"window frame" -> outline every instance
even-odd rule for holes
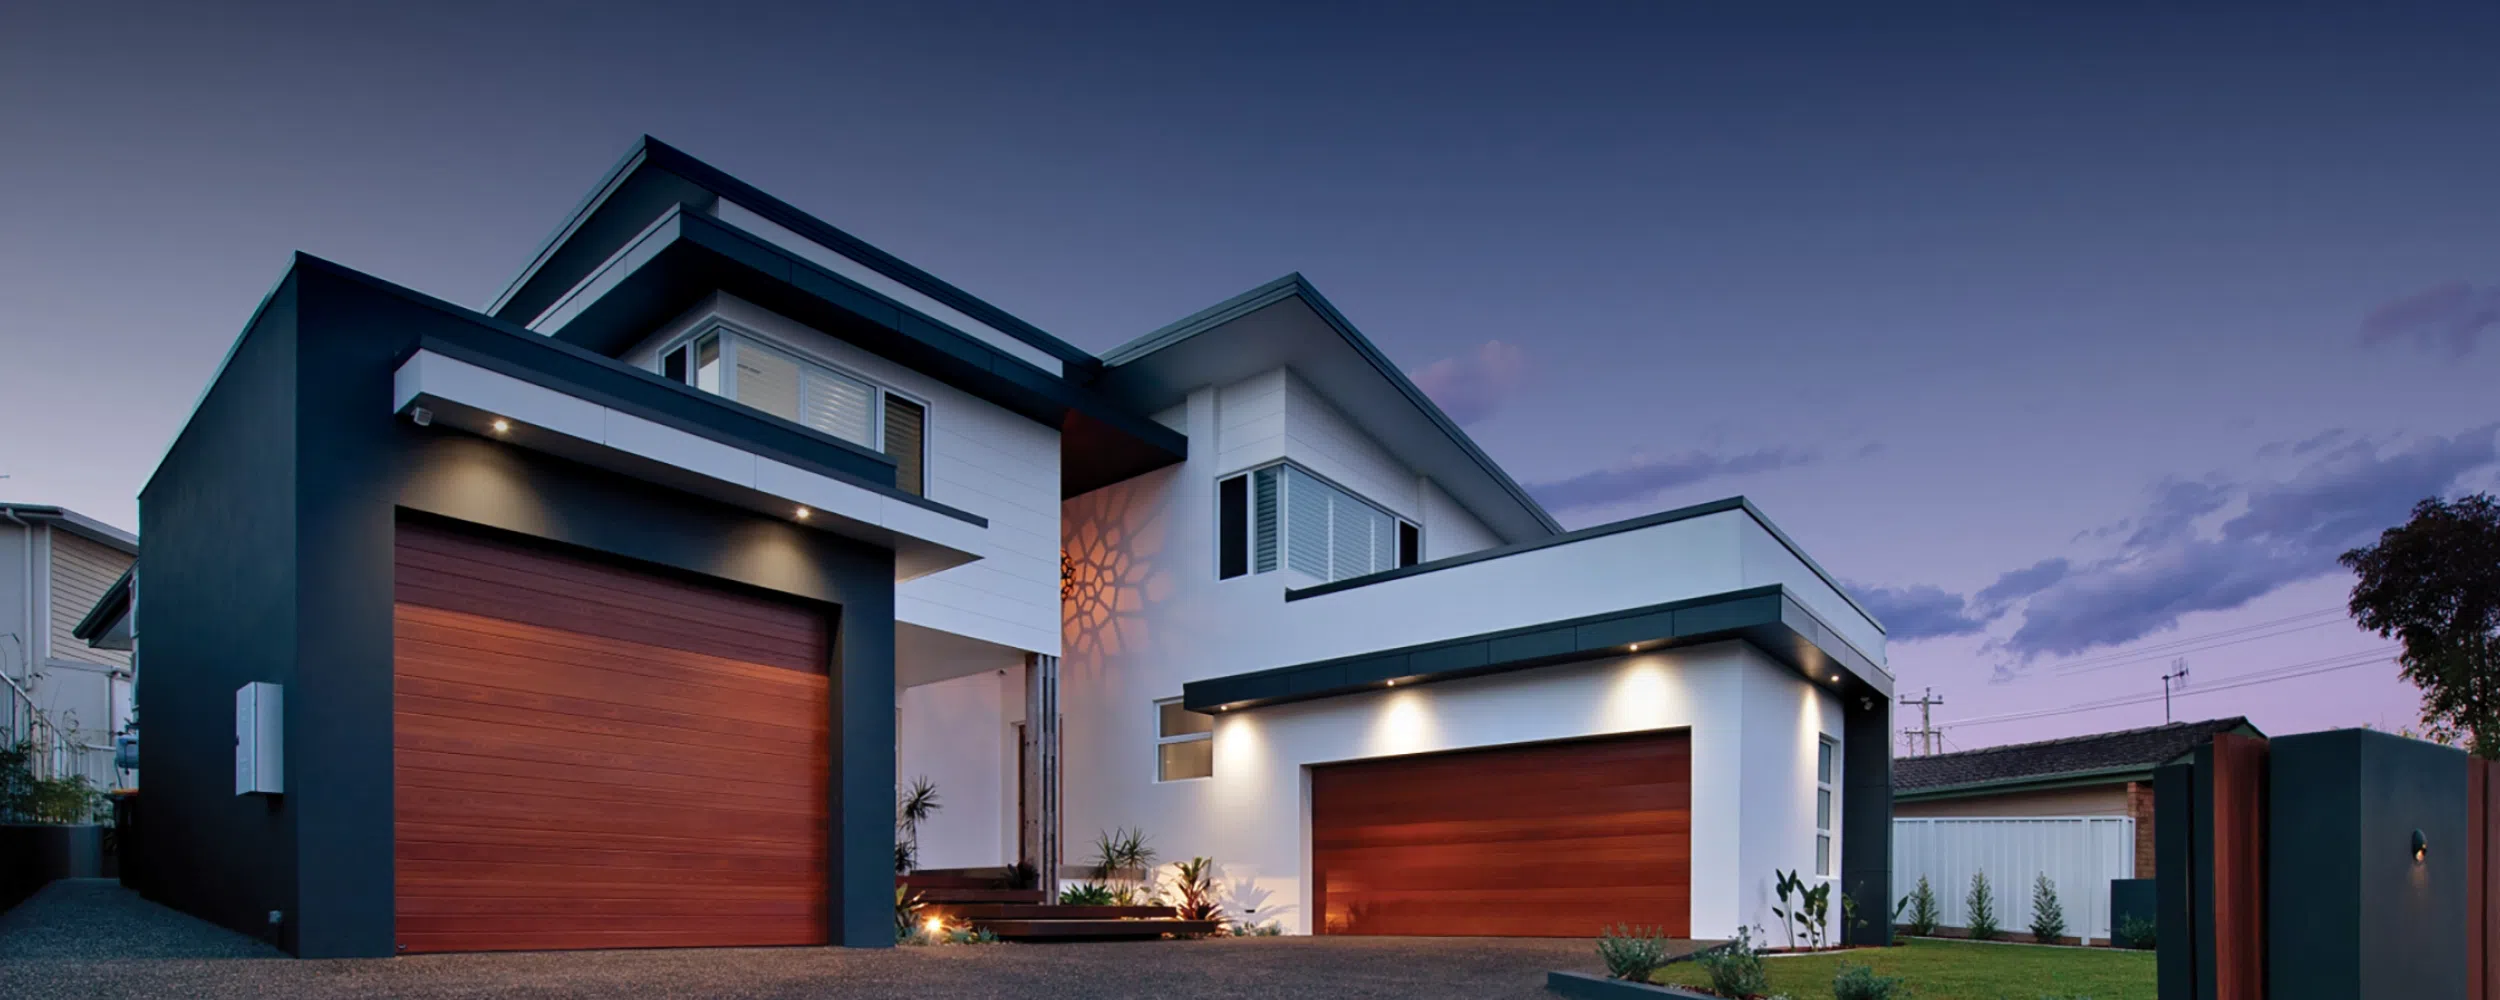
[[[885,455],[888,436],[887,401],[890,396],[919,407],[922,419],[920,451],[921,489],[916,495],[927,497],[930,483],[930,443],[935,434],[936,410],[927,397],[903,390],[781,338],[757,330],[724,317],[712,316],[667,339],[646,369],[671,382],[701,391],[776,419],[786,419],[743,402],[737,397],[737,343],[748,339],[765,349],[782,354],[803,365],[811,365],[866,386],[870,391],[868,435],[874,443],[854,441],[799,423],[802,427]],[[717,336],[720,347],[718,390],[705,389],[696,383],[698,369],[691,350],[705,336]],[[668,374],[670,358],[683,355],[685,376],[681,379]]]
[[[1420,563],[1425,538],[1423,525],[1358,492],[1291,459],[1275,459],[1215,477],[1216,553],[1219,581],[1289,571],[1324,583],[1357,577],[1321,577],[1291,569],[1291,477],[1282,474],[1287,467],[1387,517],[1391,521],[1390,565],[1373,568],[1366,576]],[[1274,505],[1275,556],[1273,566],[1260,568],[1258,558],[1259,522],[1255,475],[1276,469],[1276,499]],[[1236,540],[1225,532],[1223,502],[1228,484],[1240,481],[1246,508],[1240,539]],[[1239,545],[1247,572],[1227,575],[1225,557],[1234,545]],[[1415,562],[1406,562],[1404,541],[1409,530],[1413,533]]]
[[[1836,778],[1839,769],[1838,744],[1829,735],[1818,733],[1815,764],[1815,856],[1817,876],[1822,879],[1836,878],[1837,859],[1833,857],[1834,835],[1839,807]]]
[[[1203,716],[1208,720],[1208,729],[1202,732],[1167,735],[1163,732],[1162,719],[1165,707],[1180,705],[1184,700],[1179,697],[1155,699],[1152,703],[1151,730],[1154,735],[1155,783],[1160,784],[1207,780],[1212,779],[1214,770],[1211,745],[1209,751],[1207,774],[1181,777],[1166,777],[1163,766],[1163,748],[1168,745],[1201,742],[1212,743],[1215,716],[1208,713],[1188,713]]]

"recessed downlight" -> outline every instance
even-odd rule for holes
[[[500,418],[495,418],[491,424],[491,429],[494,433],[501,434],[507,433],[510,429],[510,424],[506,419]]]
[[[800,506],[795,509],[794,514],[795,518],[802,521],[810,518],[812,514],[812,510],[805,506]]]

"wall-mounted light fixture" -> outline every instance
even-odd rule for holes
[[[2427,843],[2424,833],[2418,829],[2412,832],[2410,842],[2413,860],[2418,864],[2426,859]]]

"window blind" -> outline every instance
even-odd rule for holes
[[[1262,573],[1275,570],[1278,564],[1279,508],[1279,467],[1259,469],[1253,475],[1254,571]]]
[[[767,348],[743,340],[735,344],[733,353],[736,371],[735,398],[746,405],[794,422],[800,418],[800,364],[794,359]]]
[[[802,373],[802,424],[860,445],[875,446],[871,432],[875,391],[866,383],[820,368],[809,366]]]
[[[885,414],[885,450],[897,463],[896,488],[917,495],[925,495],[925,409],[917,403],[888,393],[886,397]]]

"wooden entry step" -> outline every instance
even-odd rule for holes
[[[1002,919],[973,921],[975,926],[984,928],[1004,940],[1108,940],[1157,938],[1168,934],[1182,936],[1211,934],[1220,929],[1222,922],[1211,920],[1147,919]]]

